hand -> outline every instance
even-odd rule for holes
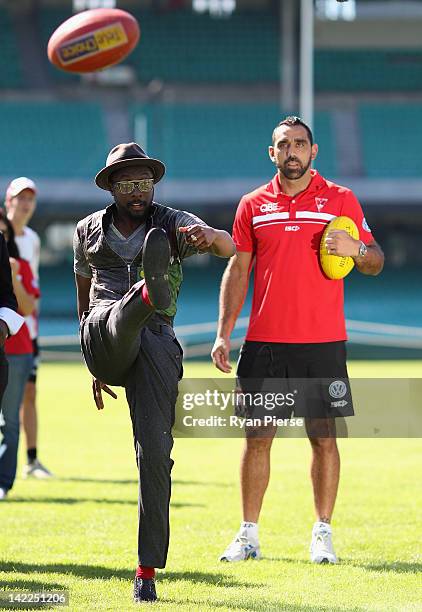
[[[185,234],[187,243],[195,247],[200,251],[207,252],[217,238],[217,231],[212,227],[195,224],[195,225],[178,228],[179,232]]]
[[[14,258],[10,257],[9,259],[11,270],[12,276],[16,276],[19,272],[19,262]]]
[[[230,345],[230,341],[228,338],[227,340],[221,337],[217,337],[214,344],[213,348],[211,352],[211,356],[214,364],[216,368],[225,373],[229,373],[232,371],[232,367],[229,361]]]
[[[0,321],[0,347],[2,348],[4,345],[7,338],[9,334],[9,329],[5,321],[1,320]]]
[[[104,383],[95,378],[93,378],[92,384],[92,388],[94,399],[98,410],[102,410],[104,408],[104,404],[102,396],[102,392],[103,390],[108,394],[115,399],[117,399],[117,395]]]
[[[342,257],[346,256],[355,257],[359,256],[360,241],[356,240],[343,230],[331,230],[326,237],[326,246],[328,253],[334,255]]]

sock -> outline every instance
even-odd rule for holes
[[[148,291],[145,283],[142,288],[141,297],[142,299],[147,305],[152,306],[152,304],[149,298]]]
[[[153,567],[149,567],[141,565],[138,565],[136,572],[136,577],[138,577],[142,579],[151,579],[155,577],[155,570]]]
[[[31,463],[35,461],[37,457],[37,449],[38,448],[35,447],[27,449],[27,454],[28,462]]]
[[[314,525],[314,531],[324,530],[330,532],[332,531],[331,526],[330,524],[323,521],[316,521]]]
[[[247,533],[247,537],[252,540],[256,542],[258,542],[258,524],[256,523],[246,521],[242,521],[241,523],[240,530]]]

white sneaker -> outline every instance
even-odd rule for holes
[[[0,501],[2,501],[6,499],[8,491],[0,487]]]
[[[258,560],[261,556],[260,549],[258,541],[254,541],[249,538],[246,529],[239,531],[235,538],[220,557],[219,560],[226,562],[233,562],[244,561],[250,559]]]
[[[22,473],[23,478],[27,478],[31,477],[39,479],[48,479],[53,477],[53,474],[37,459],[33,460],[35,461],[29,463],[24,466],[23,471],[23,475]]]
[[[332,539],[332,530],[329,524],[322,522],[315,522],[312,533],[312,539],[310,549],[310,554],[311,562],[319,564],[325,563],[336,564],[338,561],[333,548]]]

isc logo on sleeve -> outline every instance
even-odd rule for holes
[[[300,230],[300,226],[296,225],[286,225],[285,228],[285,232],[296,232],[296,231]]]

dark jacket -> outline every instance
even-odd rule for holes
[[[108,244],[105,235],[112,220],[115,203],[105,209],[94,213],[80,221],[77,226],[76,233],[92,272],[92,280],[90,294],[90,310],[97,306],[106,306],[122,298],[135,283],[143,278],[142,263],[142,248],[131,263],[127,264]],[[171,259],[169,271],[169,279],[172,297],[171,306],[163,313],[172,320],[176,312],[176,301],[183,278],[181,263],[183,259],[197,252],[195,248],[188,244],[184,234],[177,231],[179,227],[196,224],[204,225],[203,221],[191,213],[170,208],[153,202],[151,212],[146,222],[146,233],[153,227],[160,227],[166,231],[171,247]]]
[[[8,307],[16,312],[18,307],[16,298],[13,289],[11,274],[11,270],[9,260],[9,256],[6,243],[3,235],[0,231],[0,307]]]

